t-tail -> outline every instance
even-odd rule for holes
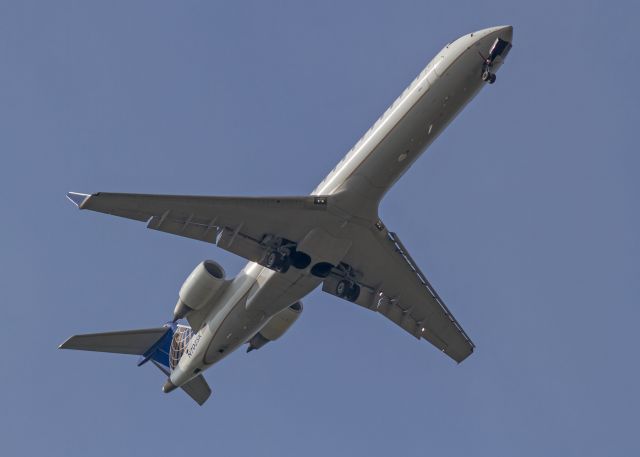
[[[138,366],[150,362],[162,371],[165,375],[169,376],[180,360],[193,333],[190,327],[173,323],[168,323],[161,327],[154,328],[78,335],[74,335],[59,346],[60,349],[71,349],[136,355],[140,356]],[[191,398],[201,405],[208,399],[212,391],[201,373],[181,387]],[[176,388],[168,381],[163,387],[163,392],[169,392]]]

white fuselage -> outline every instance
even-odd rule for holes
[[[358,223],[376,223],[378,203],[389,189],[486,83],[481,78],[483,60],[496,37],[511,42],[512,27],[494,27],[466,35],[446,46],[426,67],[318,186],[311,194],[340,196],[339,205],[345,216],[345,222],[352,219]],[[309,268],[302,270],[292,268],[286,273],[279,273],[250,261],[224,292],[215,308],[210,313],[201,329],[194,335],[185,353],[170,378],[172,383],[178,386],[221,359],[247,341],[263,327],[273,315],[305,296],[321,283],[322,279],[310,274]],[[492,69],[497,70],[499,62]]]

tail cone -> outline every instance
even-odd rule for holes
[[[162,385],[162,390],[164,393],[168,393],[176,389],[178,387],[172,383],[170,379],[167,379],[167,380],[163,386]]]

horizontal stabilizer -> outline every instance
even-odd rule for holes
[[[92,351],[138,355],[143,355],[150,348],[158,342],[170,329],[166,327],[123,331],[77,335],[71,337],[59,346],[59,349],[70,349]]]
[[[188,382],[181,386],[184,391],[194,400],[200,405],[204,404],[211,394],[211,390],[207,382],[204,377],[200,374]]]

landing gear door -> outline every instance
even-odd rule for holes
[[[503,61],[507,56],[513,45],[507,41],[497,38],[490,49],[488,59],[492,64],[499,56]]]

